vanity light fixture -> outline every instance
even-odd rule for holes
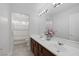
[[[39,15],[40,16],[47,13],[48,11],[48,9],[44,9]]]
[[[43,16],[42,15],[47,13],[49,11],[47,10],[51,8],[51,6],[50,6],[46,9],[45,9],[39,13],[39,16]],[[64,3],[51,3],[53,4],[53,8],[55,8],[61,5],[62,4]]]
[[[53,4],[53,6],[54,8],[59,6],[64,3],[57,3]]]

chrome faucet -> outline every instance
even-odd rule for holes
[[[63,45],[65,44],[61,43],[63,42],[57,41],[58,45],[62,46]]]
[[[61,43],[63,42],[57,41],[58,46],[57,50],[58,48],[57,52],[61,52],[60,48],[65,44]]]

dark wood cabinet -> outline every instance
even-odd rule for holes
[[[37,45],[36,41],[34,41],[31,37],[31,49],[35,56],[39,55],[38,54],[38,43]]]
[[[33,39],[31,37],[31,49],[34,55],[37,56],[56,56],[56,55],[52,53],[40,44]]]
[[[39,43],[39,56],[43,56],[43,48]]]

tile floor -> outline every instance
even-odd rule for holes
[[[14,49],[13,56],[33,56],[33,54],[30,49],[30,46],[26,46],[28,45],[25,43],[21,43],[23,44],[18,44],[14,45]]]

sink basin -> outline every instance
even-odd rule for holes
[[[56,50],[56,52],[63,52],[67,50],[65,47],[65,46],[62,42],[60,46],[58,43],[58,41],[54,40],[49,40],[51,41],[46,41],[53,46]]]
[[[40,37],[42,41],[46,42],[48,45],[48,46],[52,45],[55,49],[56,52],[62,52],[66,51],[66,47],[65,49],[64,44],[63,45],[59,45],[60,42],[61,44],[61,41],[54,37],[53,36],[50,40],[46,40],[46,36],[42,36],[44,37]]]
[[[62,52],[66,51],[66,48],[63,46],[58,46],[57,48],[57,52]]]

